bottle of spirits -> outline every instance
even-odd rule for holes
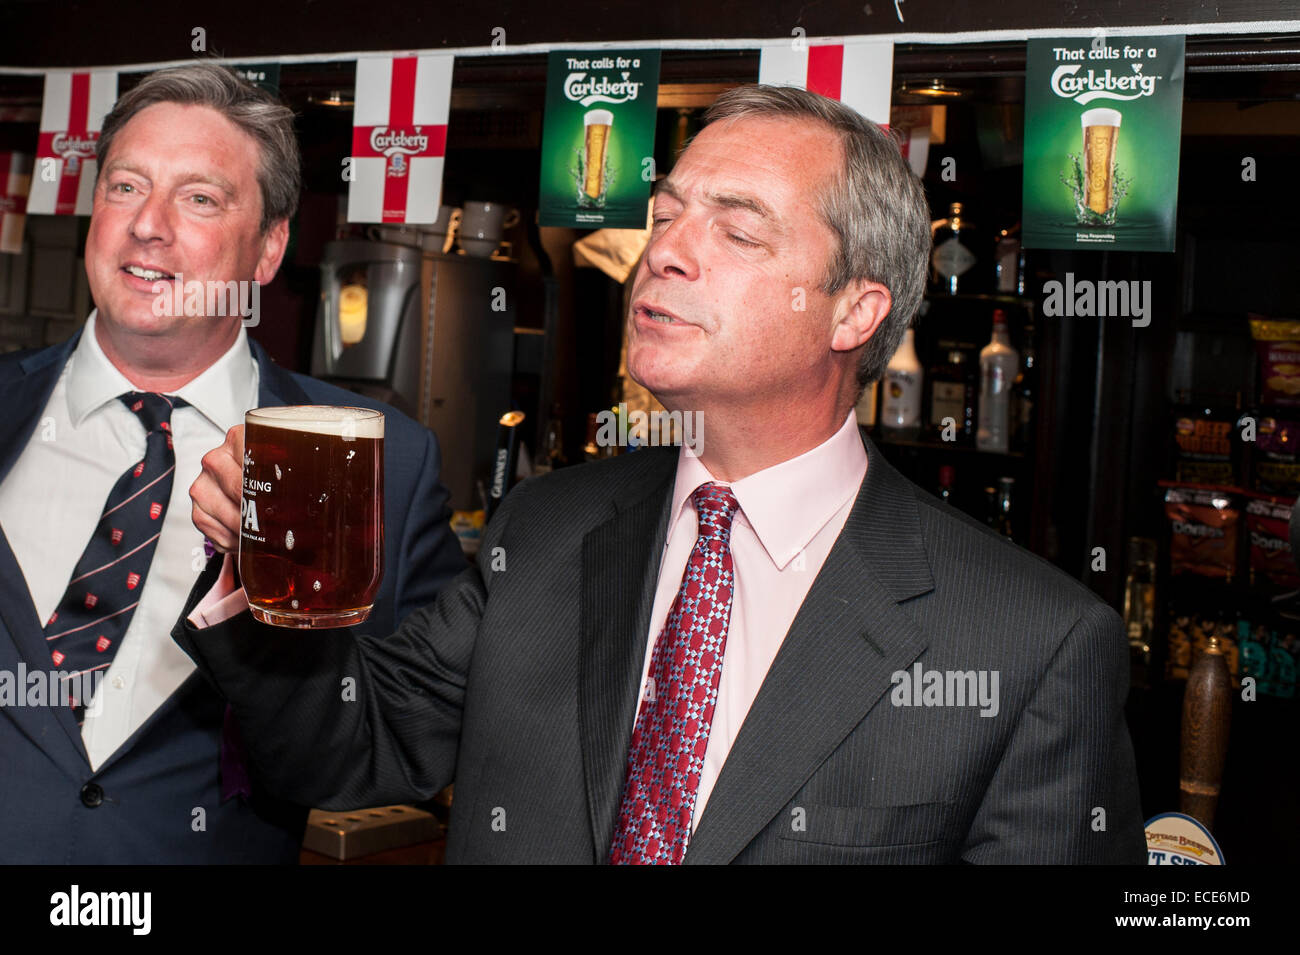
[[[859,425],[869,430],[875,427],[877,416],[877,397],[879,385],[879,381],[872,381],[864,390],[855,408],[856,421]]]
[[[897,438],[916,438],[920,433],[923,377],[921,365],[915,350],[914,329],[908,328],[900,346],[891,359],[884,375],[881,421],[882,430],[888,435]]]
[[[950,349],[946,355],[946,361],[932,366],[928,383],[930,397],[928,422],[932,436],[937,440],[967,446],[973,441],[975,427],[975,380],[967,354],[959,349]]]
[[[939,500],[945,503],[952,504],[953,500],[955,477],[954,467],[950,465],[942,465],[939,470],[939,484],[937,494]]]
[[[994,311],[992,339],[980,352],[980,389],[976,446],[980,451],[1008,452],[1011,427],[1011,387],[1019,366],[1019,355],[1010,343],[1005,313],[1000,309]]]
[[[1128,539],[1128,574],[1125,580],[1123,618],[1126,628],[1132,662],[1150,665],[1151,647],[1154,634],[1156,598],[1156,565],[1157,543],[1150,539],[1134,537]]]
[[[588,413],[586,441],[583,448],[584,461],[594,461],[606,456],[598,440],[601,423],[598,413]]]
[[[955,202],[950,205],[950,217],[934,223],[932,227],[931,288],[933,293],[951,295],[987,290],[976,267],[979,262],[979,243],[974,223],[962,215],[963,203]]]
[[[1025,264],[1024,253],[1020,239],[1021,223],[1017,223],[1009,229],[1002,230],[997,237],[995,253],[995,288],[998,294],[1020,296],[1024,294],[1025,280]]]
[[[1034,410],[1038,395],[1038,373],[1034,340],[1034,326],[1025,326],[1024,349],[1019,372],[1012,385],[1012,444],[1019,449],[1027,448],[1032,442],[1034,427]]]
[[[1012,513],[1012,495],[1014,487],[1014,477],[1001,477],[998,484],[993,525],[998,532],[1009,539],[1014,540],[1014,533]]]
[[[560,406],[553,407],[545,428],[540,448],[534,459],[533,468],[534,474],[547,473],[566,464],[563,446],[563,437]]]

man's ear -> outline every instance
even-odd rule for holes
[[[255,280],[261,285],[266,285],[273,279],[278,270],[287,247],[289,232],[288,219],[279,219],[271,225],[263,239],[262,253],[255,272]]]
[[[892,297],[888,288],[882,284],[861,279],[853,282],[838,295],[837,300],[831,348],[836,351],[853,351],[869,340],[889,313],[892,306]]]

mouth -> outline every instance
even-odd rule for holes
[[[122,266],[122,272],[147,282],[160,281],[169,281],[175,278],[174,274],[157,267],[133,263]]]
[[[638,323],[662,326],[669,326],[688,327],[691,323],[686,322],[675,315],[651,303],[644,301],[639,301],[634,304],[634,318]]]

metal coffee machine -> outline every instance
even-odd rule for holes
[[[424,311],[421,293],[421,251],[416,247],[357,239],[328,242],[322,262],[321,299],[313,343],[311,374],[389,404],[417,418],[421,365],[421,328]]]
[[[353,391],[386,402],[431,428],[438,437],[442,454],[441,480],[450,492],[452,509],[470,510],[485,506],[479,487],[492,479],[499,416],[510,408],[518,264],[512,261],[455,254],[388,241],[348,239],[327,243],[322,262],[321,300],[314,333],[311,373]]]

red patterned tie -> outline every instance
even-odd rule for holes
[[[691,498],[698,517],[699,531],[676,598],[652,653],[650,678],[633,733],[619,818],[610,851],[610,864],[680,864],[686,848],[716,701],[730,618],[734,581],[729,539],[737,502],[728,487],[708,482],[696,489]]]

